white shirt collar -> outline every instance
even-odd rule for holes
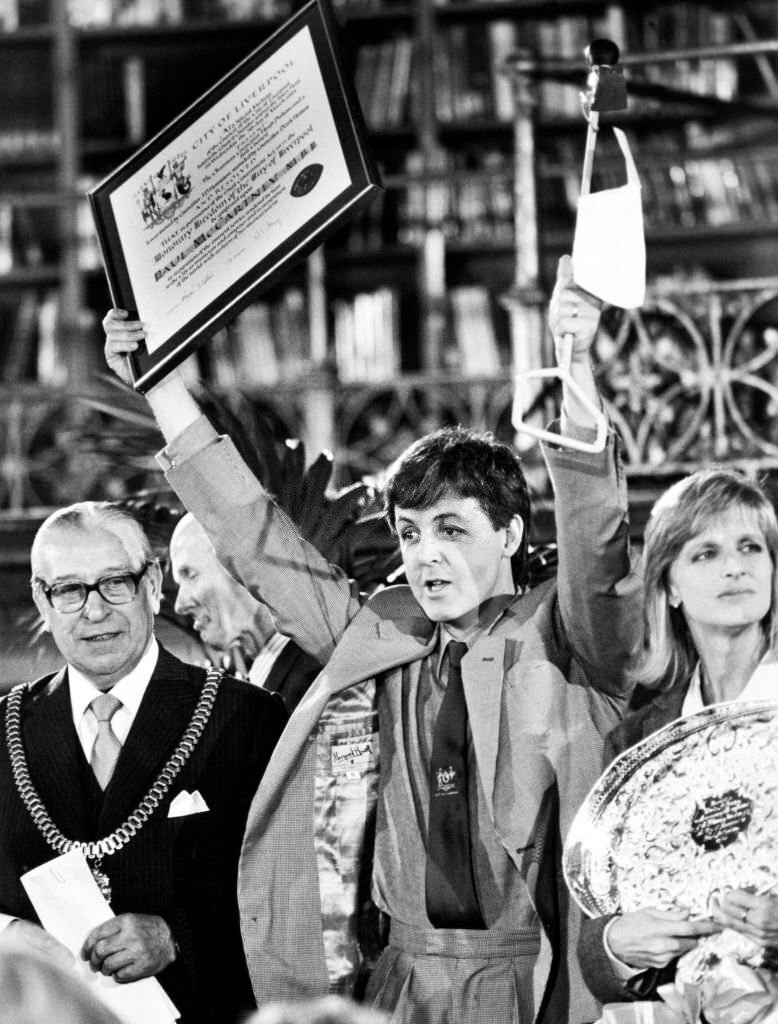
[[[251,666],[248,675],[248,682],[261,687],[265,685],[269,674],[274,665],[276,660],[290,640],[288,636],[275,632],[268,640],[259,651]]]
[[[767,654],[758,665],[736,701],[765,701],[778,699],[778,663],[774,660],[767,660]],[[691,679],[689,687],[680,713],[684,716],[700,712],[705,706],[702,693],[702,683],[699,662]]]
[[[122,702],[121,713],[125,720],[125,727],[120,730],[126,735],[137,712],[157,663],[159,652],[157,640],[152,636],[148,646],[137,665],[124,677],[112,687],[110,692]],[[84,714],[92,700],[100,691],[82,672],[68,664],[68,676],[70,697],[74,723],[78,733],[82,733],[81,724],[84,720]]]

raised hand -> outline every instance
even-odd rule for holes
[[[143,325],[141,321],[129,319],[127,311],[119,309],[110,309],[103,320],[102,324],[106,337],[104,352],[108,367],[122,380],[128,384],[132,384],[132,377],[126,356],[136,351],[144,339],[145,333]]]
[[[568,254],[559,258],[555,285],[549,305],[548,320],[550,329],[556,345],[558,359],[561,340],[567,335],[572,337],[572,359],[588,355],[597,332],[603,304],[599,299],[575,285],[574,281],[572,260]]]

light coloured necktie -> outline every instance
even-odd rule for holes
[[[92,750],[90,762],[97,780],[102,789],[105,789],[111,777],[121,749],[121,743],[113,731],[111,725],[111,718],[122,705],[120,700],[109,693],[105,693],[93,699],[89,705],[97,721],[97,735]]]

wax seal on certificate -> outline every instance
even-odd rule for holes
[[[324,168],[321,163],[313,163],[308,165],[299,172],[291,186],[290,191],[291,195],[295,197],[300,197],[309,193],[315,186],[321,177]]]
[[[621,754],[600,777],[574,819],[565,846],[563,865],[567,885],[584,911],[593,916],[648,907],[685,909],[691,916],[706,916],[711,898],[731,887],[763,892],[778,887],[778,709],[776,702],[736,702],[711,705],[697,714],[677,719]]]

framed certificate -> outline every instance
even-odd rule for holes
[[[382,185],[367,149],[365,126],[353,87],[344,75],[336,43],[336,28],[326,0],[310,0],[253,52],[88,194],[113,303],[146,324],[146,348],[131,358],[135,387],[141,393],[159,381],[251,300],[376,195]]]

